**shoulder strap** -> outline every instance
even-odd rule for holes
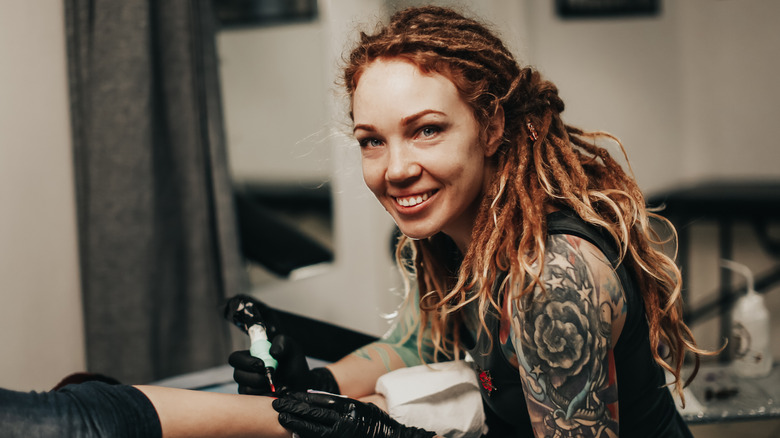
[[[577,216],[574,212],[567,210],[559,210],[547,216],[547,234],[564,234],[573,235],[585,239],[597,247],[605,254],[612,264],[614,268],[618,269],[619,255],[615,243],[610,235],[605,231],[591,224],[587,223]]]
[[[627,320],[636,323],[641,319],[636,317],[644,314],[644,310],[640,293],[634,277],[630,275],[625,265],[621,263],[617,247],[611,235],[602,229],[586,222],[570,210],[561,210],[547,215],[547,234],[566,234],[583,238],[599,248],[610,261],[617,275],[623,289],[628,310]]]

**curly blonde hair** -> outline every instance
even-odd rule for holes
[[[357,45],[346,60],[343,79],[347,91],[352,97],[362,72],[376,59],[402,58],[426,72],[435,72],[449,78],[472,109],[477,122],[486,130],[496,113],[503,111],[505,122],[503,141],[494,157],[498,169],[481,202],[469,246],[459,267],[447,266],[448,255],[438,236],[416,241],[402,237],[396,254],[400,263],[404,253],[413,262],[412,270],[402,269],[406,276],[415,276],[420,290],[421,332],[428,330],[437,354],[459,356],[459,326],[462,322],[462,307],[476,300],[482,325],[489,309],[501,312],[500,299],[491,292],[500,272],[506,272],[512,284],[524,284],[520,297],[541,285],[539,274],[545,257],[546,215],[551,209],[571,209],[582,219],[609,232],[618,247],[622,262],[632,271],[641,287],[650,332],[650,344],[656,361],[673,374],[678,393],[682,396],[681,369],[687,351],[695,357],[695,370],[685,383],[689,384],[699,366],[699,355],[708,353],[697,348],[691,332],[682,319],[681,274],[673,259],[664,253],[660,239],[651,226],[651,217],[661,221],[674,231],[668,220],[648,210],[636,181],[603,147],[597,146],[597,139],[614,140],[626,154],[618,140],[605,132],[586,132],[564,123],[559,115],[565,108],[555,85],[530,67],[521,68],[502,42],[485,26],[450,9],[435,7],[418,7],[396,12],[387,25],[372,34],[362,33]]]

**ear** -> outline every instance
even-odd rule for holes
[[[503,106],[498,105],[495,113],[491,119],[486,131],[486,140],[485,156],[489,157],[495,154],[498,148],[502,144],[503,140],[505,121]]]

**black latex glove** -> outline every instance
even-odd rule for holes
[[[339,388],[332,374],[325,368],[315,368],[310,370],[305,355],[299,345],[291,337],[281,334],[272,338],[269,353],[279,362],[274,374],[274,382],[277,394],[292,391],[304,391],[309,388],[334,393],[339,393]],[[265,372],[265,364],[261,359],[251,356],[248,350],[232,352],[227,362],[234,368],[234,379],[238,384],[238,390],[239,394],[260,395],[268,395],[272,393],[268,379]]]
[[[375,405],[336,395],[311,393],[291,393],[273,401],[272,406],[279,414],[279,421],[282,426],[304,438],[427,438],[434,437],[435,433],[418,428],[402,425]]]

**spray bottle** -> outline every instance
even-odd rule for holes
[[[721,260],[721,266],[732,270],[745,276],[747,284],[747,293],[738,299],[732,310],[732,328],[731,339],[733,355],[732,369],[735,374],[744,377],[762,377],[768,375],[771,371],[773,362],[770,338],[770,326],[769,313],[764,303],[763,297],[755,291],[752,272],[747,266],[728,260]]]

